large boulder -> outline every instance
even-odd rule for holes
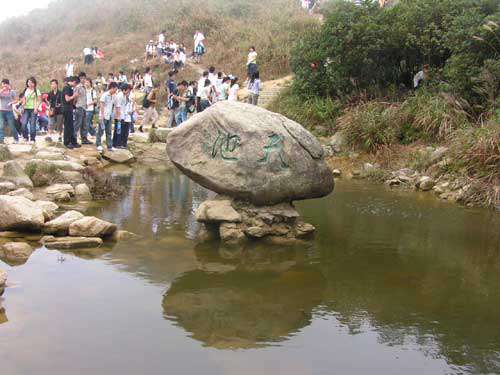
[[[87,184],[83,183],[76,186],[75,187],[75,191],[76,199],[80,201],[91,201],[92,199],[92,195],[90,189]]]
[[[37,204],[24,197],[16,196],[8,196],[2,195],[0,198],[0,230],[39,230],[45,221],[44,212]]]
[[[42,229],[43,232],[48,234],[63,235],[67,235],[69,231],[69,226],[74,222],[83,218],[84,216],[83,214],[77,211],[68,211],[63,214],[55,219],[45,223]]]
[[[255,106],[232,102],[220,102],[205,111],[196,115],[169,134],[167,141],[167,152],[171,160],[183,173],[210,190],[236,198],[249,201],[257,205],[268,205],[284,202],[325,196],[332,192],[334,185],[332,173],[324,161],[323,148],[314,136],[297,123],[285,117]]]
[[[69,229],[69,235],[75,237],[98,237],[102,238],[111,236],[117,229],[116,225],[103,220],[99,219],[95,217],[84,217],[70,224]]]
[[[25,263],[29,258],[33,252],[33,248],[29,244],[20,242],[9,242],[0,247],[0,257],[5,260],[9,262],[20,263]]]
[[[7,274],[4,270],[0,269],[0,290],[4,288],[6,284],[7,278]],[[1,296],[1,291],[0,294]]]
[[[9,181],[15,184],[16,186],[31,189],[33,188],[33,184],[31,180],[28,175],[24,172],[23,168],[16,161],[12,160],[5,163],[3,168],[3,172],[2,181]]]

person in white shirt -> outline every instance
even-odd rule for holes
[[[87,47],[83,49],[84,60],[84,64],[87,65],[89,65],[93,63],[94,57],[92,49],[89,47]]]
[[[99,129],[96,140],[97,150],[102,151],[101,140],[105,131],[106,135],[107,151],[113,151],[112,128],[112,123],[114,118],[120,118],[121,116],[120,106],[116,98],[116,94],[118,90],[118,86],[114,81],[108,84],[108,90],[102,95],[100,99],[99,122]]]
[[[200,79],[198,80],[196,102],[196,107],[198,112],[201,112],[201,100],[202,92],[205,86],[205,81],[208,79],[209,73],[208,71],[205,71]]]
[[[128,83],[128,79],[124,72],[120,70],[118,78],[119,83]]]
[[[146,68],[144,76],[144,85],[146,94],[149,94],[153,88],[153,78],[151,72],[151,70],[148,66],[148,68]]]
[[[255,48],[254,46],[250,47],[247,62],[247,76],[248,80],[250,80],[254,73],[258,71],[257,58],[258,55]]]
[[[231,80],[231,85],[229,90],[228,101],[238,101],[238,93],[240,88],[238,83],[238,79],[239,78],[235,77]]]
[[[74,75],[74,66],[75,68],[74,60],[72,59],[70,59],[68,63],[67,63],[65,67],[66,73],[66,77],[73,77]]]
[[[164,44],[166,39],[165,33],[167,32],[164,29],[163,32],[162,30],[158,36],[158,43],[160,44]]]
[[[204,34],[197,30],[194,36],[194,48],[195,62],[199,63],[206,50],[205,43],[205,38]]]
[[[417,89],[419,86],[421,81],[426,81],[424,80],[428,79],[429,71],[429,65],[425,64],[427,65],[424,65],[422,70],[417,73],[414,77],[414,83],[413,81],[414,89]]]
[[[86,123],[86,129],[92,136],[96,135],[95,129],[93,125],[93,121],[95,112],[95,106],[97,103],[97,96],[96,92],[93,87],[91,79],[87,78],[84,82],[84,86],[86,91],[86,103],[87,103],[85,119]]]
[[[113,148],[123,148],[122,141],[122,134],[125,130],[128,138],[128,134],[129,128],[123,129],[128,125],[124,124],[126,118],[126,114],[127,98],[130,93],[130,87],[127,83],[119,84],[119,89],[117,93],[115,98],[117,107],[121,109],[117,114],[115,118],[114,130],[113,135]],[[127,123],[130,124],[131,120]]]

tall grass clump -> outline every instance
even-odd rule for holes
[[[334,133],[337,128],[337,120],[342,113],[343,106],[341,102],[330,97],[323,98],[319,97],[303,98],[297,95],[290,89],[284,92],[270,105],[269,109],[282,114],[287,117],[301,124],[319,135],[328,135]]]
[[[472,128],[461,131],[457,133],[453,140],[451,149],[452,157],[451,162],[459,168],[465,169],[469,177],[479,179],[489,183],[500,183],[500,126],[497,124],[493,126],[485,126],[478,128]]]
[[[398,133],[398,129],[394,124],[394,114],[397,110],[397,106],[381,102],[374,101],[362,104],[353,107],[344,113],[338,120],[339,129],[344,133],[347,143],[353,147],[359,148],[367,151],[374,152],[384,146],[390,145],[396,142]]]
[[[398,111],[398,119],[401,127],[408,125],[407,129],[411,129],[422,138],[428,141],[436,141],[443,140],[455,130],[465,127],[470,124],[467,112],[459,106],[461,104],[452,97],[448,95],[437,94],[426,91],[420,91],[414,95],[407,98]]]

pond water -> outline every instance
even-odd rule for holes
[[[8,271],[10,286],[0,300],[0,374],[161,374],[451,374],[500,372],[500,215],[486,210],[466,209],[430,198],[429,194],[399,192],[365,182],[339,181],[334,194],[324,199],[298,203],[299,211],[319,230],[311,242],[293,247],[274,247],[256,244],[235,250],[223,248],[218,243],[198,244],[194,240],[198,227],[192,214],[208,193],[176,172],[139,171],[119,178],[132,187],[124,200],[104,204],[90,212],[145,237],[140,243],[123,243],[93,251],[63,252],[38,249],[24,266],[10,267],[0,261],[0,267]]]

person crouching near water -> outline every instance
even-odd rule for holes
[[[114,82],[110,82],[108,86],[108,90],[102,95],[100,99],[99,122],[99,127],[96,140],[96,145],[99,152],[103,152],[102,143],[102,137],[105,132],[106,138],[107,149],[109,152],[113,151],[112,128],[113,120],[116,118],[121,118],[121,110],[120,105],[116,97],[116,94],[118,90],[118,85]]]

